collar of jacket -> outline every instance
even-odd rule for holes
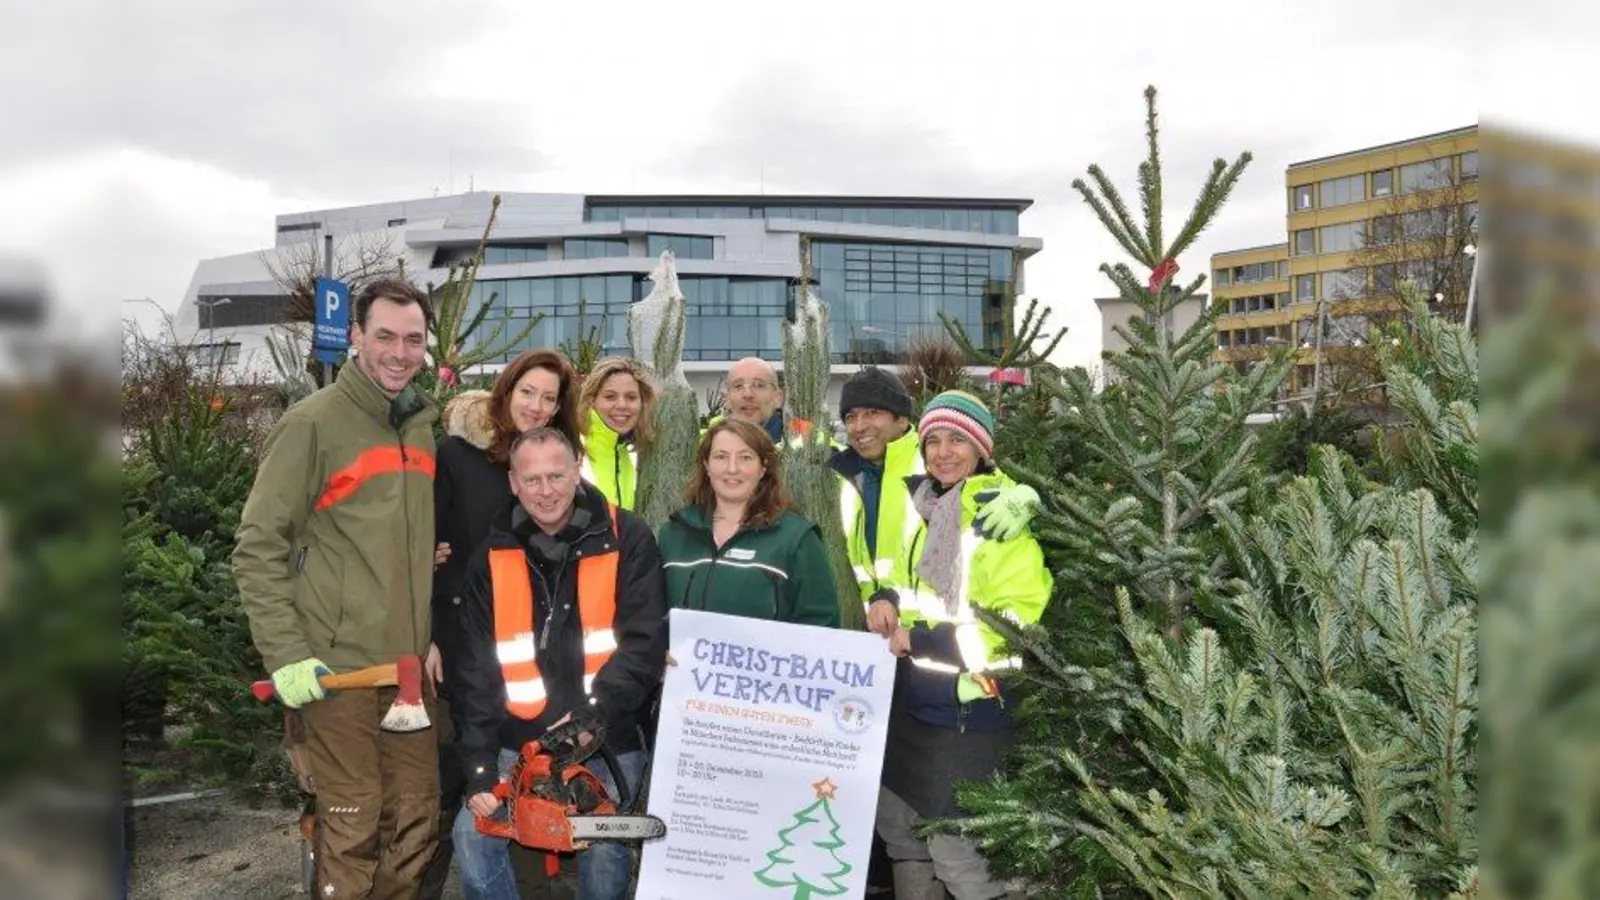
[[[995,468],[980,462],[978,469],[960,484],[963,524],[969,524],[974,520],[977,510],[976,494],[986,490],[1007,488],[1014,483],[1009,477]],[[914,495],[922,482],[933,477],[925,474],[918,474],[905,477],[909,497]],[[935,495],[945,493],[935,482]]]
[[[599,490],[586,483],[580,483],[574,506],[573,518],[563,530],[555,535],[545,535],[520,504],[514,504],[508,519],[501,519],[502,525],[496,527],[496,544],[501,545],[515,544],[526,549],[536,542],[546,547],[559,544],[578,548],[580,556],[603,552],[614,546],[607,499]],[[589,545],[597,536],[602,539],[599,544]],[[503,530],[504,523],[509,523],[509,533]]]
[[[698,506],[686,506],[671,514],[671,519],[692,530],[704,533],[709,538],[712,530],[705,511]],[[758,532],[776,528],[778,522],[762,526],[752,527],[747,524],[741,526],[735,534],[750,532]]]
[[[916,429],[912,426],[901,436],[888,444],[882,466],[887,477],[894,477],[894,473],[909,471],[913,467],[912,462],[920,447]],[[832,453],[828,465],[846,480],[854,481],[868,464],[854,448],[847,446]]]
[[[588,430],[584,436],[585,448],[593,451],[590,455],[603,457],[614,452],[618,444],[632,445],[634,440],[632,433],[621,435],[614,431],[596,410],[592,409],[589,411]]]
[[[481,450],[488,450],[494,438],[494,428],[489,413],[490,390],[473,389],[458,392],[444,406],[443,419],[447,435],[459,437]]]
[[[337,387],[361,409],[392,428],[399,429],[412,417],[427,410],[430,406],[428,399],[410,383],[401,393],[392,399],[385,394],[359,366],[353,359],[341,368],[336,380]]]

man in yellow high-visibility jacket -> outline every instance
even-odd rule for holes
[[[925,474],[917,435],[911,424],[912,399],[900,379],[888,370],[868,366],[851,376],[841,388],[840,410],[849,446],[834,452],[829,465],[841,476],[840,505],[849,558],[865,609],[870,607],[872,595],[885,588],[904,541],[921,523],[907,520],[907,477]],[[980,499],[978,521],[988,535],[1004,542],[1024,532],[1031,521],[1039,498],[1029,486],[1014,484]]]

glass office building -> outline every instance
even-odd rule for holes
[[[522,241],[491,245],[473,297],[475,307],[493,297],[506,334],[519,335],[536,316],[532,330],[502,355],[501,363],[530,347],[571,345],[592,333],[601,335],[606,353],[628,353],[627,310],[653,287],[646,274],[663,250],[675,253],[688,312],[685,359],[691,362],[727,362],[746,356],[781,359],[783,323],[793,320],[794,304],[804,278],[800,257],[802,242],[809,246],[810,284],[829,308],[834,363],[893,363],[919,333],[941,333],[940,312],[960,322],[975,342],[997,351],[1003,340],[1022,260],[1038,248],[1038,241],[1019,236],[1019,216],[1029,202],[826,198],[787,199],[721,198],[587,198],[582,221],[615,225],[617,235],[570,237],[535,246]],[[493,277],[493,263],[574,261],[606,262],[616,269],[603,274]],[[458,259],[460,248],[441,248],[435,262]]]
[[[811,289],[829,306],[834,371],[829,394],[861,363],[895,363],[918,334],[942,334],[941,313],[961,323],[975,343],[997,350],[1004,339],[1027,258],[1043,248],[1040,239],[1021,234],[1021,217],[1031,200],[994,198],[740,195],[604,195],[471,192],[277,216],[274,247],[200,261],[176,324],[186,339],[213,340],[231,349],[223,364],[229,375],[271,371],[267,335],[293,307],[274,271],[298,271],[312,259],[319,264],[327,238],[338,248],[377,248],[400,259],[418,285],[442,285],[454,267],[472,259],[498,196],[500,201],[469,304],[469,315],[496,301],[468,342],[517,340],[472,374],[492,374],[517,354],[534,347],[571,348],[590,335],[598,335],[606,354],[628,354],[628,310],[652,290],[650,276],[663,252],[673,252],[688,311],[684,371],[695,389],[711,395],[731,361],[752,355],[782,364],[784,324],[793,321],[798,298]]]

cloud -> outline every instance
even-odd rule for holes
[[[56,4],[10,4],[0,15],[0,33],[10,33],[0,64],[0,115],[8,136],[0,148],[0,169],[107,146],[130,146],[175,159],[201,160],[244,177],[265,180],[281,191],[355,195],[402,190],[421,195],[447,181],[453,153],[483,172],[508,173],[537,169],[543,162],[520,115],[503,103],[432,97],[427,85],[435,57],[447,46],[494,27],[495,7],[414,0],[245,3],[175,0],[141,6],[113,0],[71,0]]]

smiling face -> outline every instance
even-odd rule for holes
[[[783,392],[778,388],[776,372],[768,363],[756,358],[745,358],[734,363],[728,370],[726,400],[727,414],[731,417],[757,425],[764,425],[782,404]]]
[[[559,409],[560,395],[560,379],[557,373],[545,368],[531,368],[515,384],[508,399],[508,410],[513,423],[518,431],[526,431],[547,425]]]
[[[753,497],[766,471],[757,452],[731,431],[721,431],[714,436],[705,465],[707,475],[715,495],[720,502],[732,504],[746,504]]]
[[[549,440],[520,445],[510,459],[509,475],[511,490],[530,517],[546,534],[556,534],[566,525],[571,516],[580,479],[579,467],[572,453],[559,441]]]
[[[632,432],[638,423],[642,404],[641,392],[637,380],[628,372],[618,372],[605,379],[594,399],[593,407],[608,427],[619,435],[626,435]]]
[[[973,474],[977,469],[981,455],[979,447],[961,432],[951,428],[938,428],[926,434],[921,443],[927,472],[943,487],[952,487]]]
[[[877,463],[885,458],[888,444],[904,436],[910,427],[909,420],[884,410],[857,408],[850,411],[843,419],[850,445],[865,461]]]
[[[373,301],[362,324],[353,325],[351,331],[351,345],[358,366],[387,396],[396,397],[407,387],[422,365],[426,351],[426,319],[422,307],[415,303],[401,304],[380,296]]]

